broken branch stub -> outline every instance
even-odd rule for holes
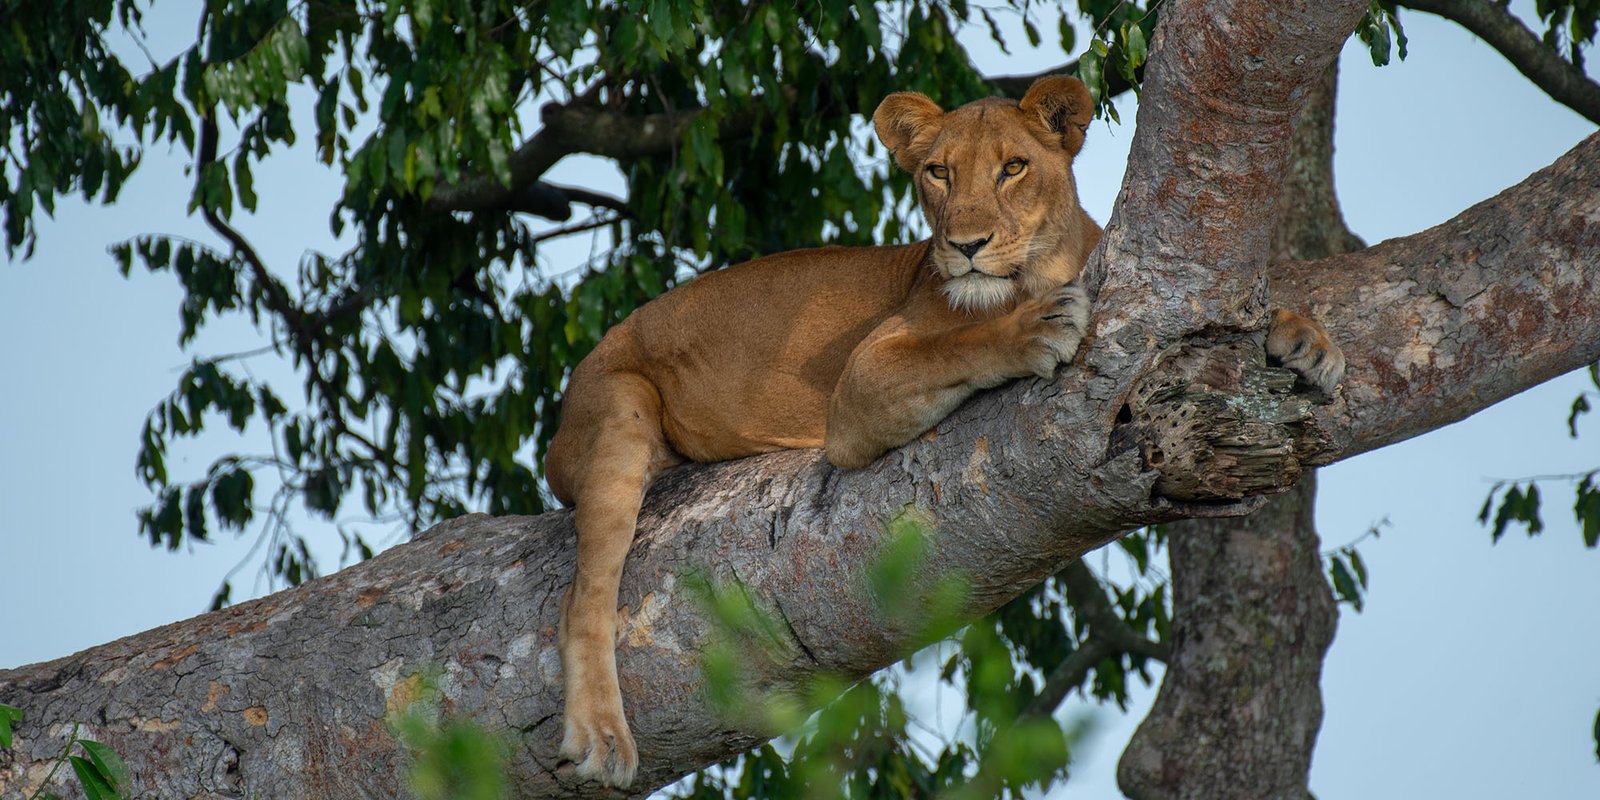
[[[1170,500],[1192,503],[1232,502],[1287,490],[1300,478],[1302,467],[1328,463],[1334,454],[1332,437],[1313,419],[1312,409],[1332,399],[1299,381],[1294,371],[1267,365],[1258,335],[1233,333],[1213,340],[1193,340],[1174,347],[1162,357],[1155,369],[1135,383],[1112,436],[1112,453],[1138,449],[1146,468],[1159,472],[1155,493]]]

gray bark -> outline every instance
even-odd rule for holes
[[[624,577],[619,655],[623,689],[641,751],[641,790],[738,751],[772,732],[712,712],[696,662],[712,628],[684,584],[688,572],[739,585],[785,625],[744,674],[751,690],[791,691],[819,671],[859,677],[892,661],[908,646],[909,632],[886,620],[866,588],[866,570],[884,535],[884,522],[911,509],[929,526],[932,547],[918,577],[925,585],[963,574],[972,586],[968,612],[982,614],[1130,527],[1189,516],[1239,513],[1255,501],[1190,503],[1151,493],[1160,473],[1145,466],[1137,443],[1112,449],[1119,412],[1138,384],[1193,366],[1195,333],[1255,319],[1272,220],[1255,203],[1274,198],[1288,148],[1266,143],[1286,133],[1308,81],[1321,74],[1364,4],[1192,6],[1175,0],[1163,25],[1196,35],[1157,38],[1136,154],[1097,274],[1104,288],[1084,362],[1049,381],[1025,380],[975,398],[928,435],[856,473],[831,470],[816,451],[796,451],[674,471],[651,492]],[[444,524],[373,560],[296,589],[97,647],[68,658],[0,672],[0,700],[27,710],[14,750],[0,756],[0,797],[16,798],[36,784],[74,722],[128,757],[135,797],[398,797],[400,755],[382,720],[415,693],[417,673],[437,669],[446,709],[507,731],[513,742],[512,778],[521,796],[607,796],[594,785],[576,785],[556,760],[560,705],[556,610],[574,563],[570,513],[532,518],[467,517]],[[1600,299],[1589,290],[1600,275],[1600,138],[1591,138],[1547,170],[1437,230],[1317,264],[1338,278],[1302,284],[1273,272],[1277,302],[1315,308],[1348,349],[1347,389],[1313,421],[1279,425],[1316,452],[1284,453],[1284,464],[1336,458],[1421,432],[1600,356]],[[1202,373],[1235,383],[1261,372],[1251,367]]]
[[[1307,800],[1309,766],[1323,711],[1319,682],[1323,657],[1332,639],[1337,618],[1331,593],[1321,575],[1321,561],[1312,516],[1315,480],[1309,475],[1290,492],[1273,498],[1266,507],[1244,518],[1185,521],[1169,532],[1173,588],[1172,652],[1155,704],[1124,752],[1118,768],[1119,787],[1133,800],[1196,800],[1224,797],[1258,800]]]
[[[1169,527],[1169,555],[1173,585],[1172,653],[1155,703],[1131,740],[1119,764],[1118,781],[1124,793],[1135,800],[1183,800],[1223,796],[1269,800],[1306,800],[1312,755],[1323,712],[1320,682],[1323,659],[1334,635],[1337,616],[1331,590],[1322,576],[1320,544],[1314,525],[1315,476],[1308,474],[1294,490],[1272,499],[1264,509],[1238,519],[1183,520]],[[1335,64],[1308,98],[1293,135],[1290,166],[1282,191],[1284,214],[1274,234],[1272,250],[1278,261],[1323,257],[1359,249],[1363,245],[1345,226],[1335,193],[1332,167],[1337,68]]]

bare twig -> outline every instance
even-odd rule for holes
[[[530,243],[536,244],[553,239],[597,229],[613,224],[621,220],[621,215],[597,217],[586,222],[553,229],[539,234],[531,238]]]
[[[1061,574],[1070,601],[1078,618],[1089,627],[1088,638],[1050,673],[1040,691],[1024,710],[1023,717],[1051,715],[1071,690],[1081,685],[1092,668],[1106,658],[1124,653],[1142,656],[1163,662],[1170,656],[1170,645],[1149,639],[1135,631],[1115,612],[1099,581],[1081,560],[1072,563]]]

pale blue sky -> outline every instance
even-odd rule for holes
[[[1581,470],[1600,463],[1600,424],[1591,419],[1576,443],[1565,435],[1566,408],[1587,380],[1568,375],[1447,429],[1324,470],[1317,522],[1329,547],[1354,539],[1381,517],[1393,521],[1381,540],[1362,545],[1374,578],[1366,613],[1344,612],[1324,678],[1327,714],[1313,772],[1313,789],[1324,798],[1600,798],[1600,774],[1589,733],[1600,698],[1600,552],[1582,548],[1565,487],[1547,492],[1546,532],[1535,541],[1515,532],[1495,547],[1473,518],[1492,478]],[[176,348],[178,290],[170,275],[118,277],[105,247],[141,232],[164,231],[215,241],[198,220],[183,216],[188,190],[181,161],[155,150],[114,209],[65,202],[43,230],[36,259],[0,269],[0,582],[0,668],[47,659],[198,613],[250,542],[228,541],[175,554],[152,550],[138,535],[133,510],[150,500],[132,474],[138,434],[148,409],[168,393],[188,357]],[[1542,96],[1498,56],[1459,29],[1421,14],[1405,15],[1413,53],[1407,61],[1376,70],[1360,48],[1346,48],[1338,125],[1337,179],[1349,223],[1370,242],[1410,233],[1441,221],[1543,167],[1595,128]],[[239,225],[272,264],[292,264],[306,248],[331,246],[325,218],[339,187],[302,146],[256,176],[262,211]],[[1120,129],[1095,124],[1077,174],[1087,209],[1104,222],[1121,177],[1136,107],[1124,101]],[[1114,763],[1143,705],[1126,718],[1104,713],[1065,796],[1112,797]],[[221,453],[250,448],[217,429],[170,460],[175,475],[195,475]],[[1032,72],[1061,61],[1059,54],[1003,56],[973,39],[973,50],[991,72]],[[557,168],[556,180],[621,188],[613,167],[593,159],[569,159]],[[250,349],[262,341],[246,324],[232,323],[207,332],[199,349],[210,354]],[[152,15],[153,38],[191,33],[192,15]],[[283,368],[264,361],[252,368],[281,376]]]

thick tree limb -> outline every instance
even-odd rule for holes
[[[1308,473],[1293,490],[1271,500],[1265,508],[1241,518],[1186,520],[1168,526],[1173,611],[1171,629],[1173,650],[1154,705],[1126,747],[1118,769],[1119,784],[1126,796],[1140,800],[1173,800],[1214,796],[1221,785],[1241,797],[1306,798],[1315,739],[1323,716],[1319,675],[1338,620],[1332,593],[1322,574],[1319,540],[1314,525],[1315,477]],[[1362,246],[1345,225],[1333,187],[1333,119],[1337,81],[1337,63],[1318,84],[1299,116],[1292,142],[1291,168],[1281,189],[1285,213],[1274,234],[1274,260],[1320,257],[1356,250]]]
[[[1415,10],[1428,12],[1460,24],[1498,51],[1520,72],[1553,99],[1570,108],[1596,124],[1600,124],[1600,85],[1589,78],[1583,70],[1562,57],[1556,50],[1543,44],[1537,36],[1503,5],[1485,0],[1399,0],[1398,5]]]
[[[1364,452],[1446,425],[1526,388],[1600,359],[1600,342],[1595,342],[1600,310],[1594,262],[1600,255],[1600,134],[1595,134],[1520,184],[1434,228],[1361,251],[1316,261],[1280,265],[1270,271],[1274,298],[1281,306],[1307,309],[1326,324],[1336,340],[1354,344],[1341,400],[1317,412],[1337,438],[1342,458]]]
[[[1237,512],[1239,505],[1187,506],[1150,494],[1155,478],[1134,450],[1106,451],[1121,400],[1156,357],[1139,353],[1244,307],[1223,297],[1249,275],[1204,288],[1220,276],[1192,264],[1230,267],[1262,259],[1212,238],[1236,237],[1265,249],[1266,239],[1232,211],[1231,190],[1249,202],[1261,192],[1241,175],[1275,180],[1257,161],[1277,152],[1263,145],[1223,154],[1201,139],[1215,126],[1223,137],[1243,132],[1216,118],[1243,115],[1245,130],[1266,138],[1276,131],[1247,121],[1294,113],[1296,64],[1288,58],[1254,97],[1219,89],[1213,102],[1189,101],[1183,114],[1139,126],[1150,152],[1173,153],[1186,136],[1213,160],[1178,159],[1181,170],[1134,164],[1151,186],[1126,186],[1101,274],[1106,282],[1086,363],[1047,381],[1023,381],[973,399],[932,433],[859,472],[834,471],[816,452],[794,451],[674,472],[650,494],[623,581],[620,671],[643,761],[642,786],[655,785],[744,748],[769,733],[710,713],[696,661],[712,627],[683,584],[689,572],[737,584],[785,623],[786,634],[760,648],[746,675],[752,690],[792,691],[820,670],[860,676],[897,658],[911,635],[879,612],[865,575],[889,518],[913,512],[929,529],[933,546],[918,578],[925,586],[962,572],[973,587],[968,611],[982,614],[1129,527],[1188,514]],[[522,796],[604,796],[594,785],[575,786],[556,760],[560,703],[555,631],[559,601],[572,573],[571,515],[561,511],[535,518],[468,517],[442,525],[370,561],[294,590],[145,633],[55,661],[0,673],[0,700],[27,710],[14,750],[0,756],[0,797],[28,792],[75,722],[128,757],[140,791],[163,796],[395,797],[400,756],[382,718],[416,696],[418,672],[437,668],[447,709],[505,728],[514,739],[512,774]],[[1273,276],[1277,303],[1319,306],[1351,356],[1350,389],[1319,421],[1348,454],[1412,435],[1432,421],[1459,418],[1511,392],[1600,356],[1600,299],[1584,289],[1600,281],[1600,138],[1593,138],[1540,174],[1439,229],[1324,263],[1341,271],[1314,287]],[[1300,40],[1324,23],[1321,9],[1233,7],[1232,42],[1209,26],[1195,29],[1251,83],[1252,52],[1313,51],[1310,76],[1329,61],[1343,31]],[[1189,46],[1175,63],[1159,43],[1150,68],[1177,93],[1206,96],[1184,81],[1226,70]],[[1263,23],[1288,30],[1280,42],[1258,30]]]
[[[1297,4],[1292,12],[1236,0],[1219,4],[1183,3],[1165,6],[1154,39],[1153,52],[1141,95],[1138,125],[1123,186],[1102,242],[1103,262],[1090,262],[1086,276],[1091,286],[1103,281],[1097,303],[1143,308],[1126,320],[1096,322],[1091,334],[1097,338],[1085,361],[1097,373],[1108,376],[1143,373],[1168,346],[1207,328],[1261,329],[1266,309],[1265,274],[1295,119],[1306,95],[1336,57],[1338,47],[1365,9],[1354,1]],[[1128,387],[1090,386],[1092,396],[1123,396]],[[1172,235],[1181,230],[1204,235]]]

